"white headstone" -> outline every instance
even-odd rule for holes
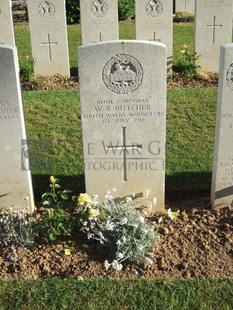
[[[14,36],[13,23],[11,5],[11,0],[1,0],[0,5],[0,44],[1,44],[15,45],[15,40]]]
[[[34,71],[36,75],[48,76],[58,74],[68,77],[70,76],[69,61],[68,47],[65,5],[65,0],[28,0],[28,8],[30,32],[33,58],[35,59],[35,66]]]
[[[218,103],[216,123],[215,142],[214,162],[213,169],[212,182],[211,199],[212,207],[215,207],[219,205],[233,205],[233,111],[232,107],[233,99],[233,44],[226,44],[221,47],[220,58],[220,63],[218,93]]]
[[[167,52],[168,62],[171,65],[173,49],[172,50],[173,40],[173,1],[171,0],[161,1],[163,0],[135,0],[136,18],[136,40],[148,40],[152,42],[156,42],[157,41],[163,43],[167,46]]]
[[[176,12],[188,12],[194,14],[195,10],[195,0],[176,0],[175,4],[175,8]]]
[[[81,25],[82,33],[82,44],[85,45],[90,43],[94,43],[103,41],[116,40],[119,38],[118,15],[118,0],[80,0]]]
[[[198,61],[200,66],[201,66],[200,71],[207,72],[218,72],[219,68],[219,59],[220,47],[222,44],[231,43],[232,39],[232,22],[233,0],[196,0],[196,8],[195,13],[196,17],[195,22],[195,51],[200,57]]]
[[[0,168],[1,172],[0,185],[0,209],[6,209],[12,206],[18,206],[24,209],[28,206],[29,210],[27,211],[32,211],[34,206],[32,188],[31,177],[29,167],[27,144],[26,137],[23,111],[19,75],[19,71],[16,47],[5,45],[0,45],[0,146]]]
[[[79,64],[80,92],[85,168],[86,190],[89,194],[97,194],[102,198],[105,191],[113,187],[117,189],[116,195],[120,197],[128,195],[148,192],[148,198],[143,203],[153,203],[155,196],[158,203],[153,205],[153,210],[163,210],[164,204],[165,146],[166,116],[166,48],[164,44],[151,42],[127,40],[98,43],[81,47],[78,54]]]

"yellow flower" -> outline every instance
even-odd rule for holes
[[[78,198],[78,202],[80,205],[84,205],[84,204],[92,201],[91,196],[90,196],[86,193],[82,194],[80,194]]]
[[[53,183],[55,182],[55,180],[54,176],[50,176],[50,182]]]
[[[167,211],[167,216],[172,220],[177,219],[179,216],[180,215],[179,210],[177,211],[173,211],[169,208]]]
[[[89,216],[92,217],[97,217],[99,214],[98,210],[97,210],[93,208],[92,207],[89,211]]]
[[[80,281],[84,281],[84,277],[82,276],[77,276],[77,280]]]
[[[187,49],[187,46],[185,45],[182,46],[184,47],[182,48]]]
[[[98,216],[98,218],[103,219],[105,218],[105,214],[104,210],[101,210]]]
[[[186,51],[183,49],[184,50],[180,50],[181,54],[185,54]]]
[[[74,247],[72,247],[64,249],[64,253],[66,256],[70,256],[72,251],[74,250]]]

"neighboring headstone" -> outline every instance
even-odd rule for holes
[[[48,76],[58,74],[68,77],[70,76],[67,32],[65,8],[65,0],[28,0],[28,8],[30,32],[33,58],[35,59],[35,66],[34,71],[36,75]]]
[[[199,56],[198,64],[201,66],[200,71],[207,72],[218,72],[219,68],[219,61],[220,45],[227,43],[231,43],[232,39],[232,22],[233,0],[196,0],[195,21],[195,51]]]
[[[233,44],[227,44],[222,46],[221,45],[220,59],[220,63],[218,91],[218,104],[216,121],[215,142],[214,163],[213,168],[211,198],[212,207],[215,207],[219,205],[233,205],[233,112],[232,108],[233,98]]]
[[[14,31],[13,27],[13,23],[11,7],[11,0],[1,0],[0,5],[0,44],[16,45],[15,44]]]
[[[18,209],[19,207],[25,210],[28,206],[28,211],[32,211],[34,206],[32,188],[31,177],[29,167],[28,153],[25,129],[21,92],[19,77],[19,70],[17,52],[16,48],[12,46],[3,44],[5,45],[0,45],[0,146],[1,144],[0,153],[0,209],[7,209],[13,206]]]
[[[165,147],[166,115],[166,48],[164,44],[151,42],[128,40],[100,43],[80,47],[78,55],[79,63],[80,92],[85,168],[86,190],[89,194],[97,194],[102,198],[105,191],[114,187],[117,191],[116,195],[120,197],[148,191],[148,198],[143,203],[149,202],[153,204],[153,198],[157,198],[157,204],[152,206],[154,210],[163,210],[164,206]]]
[[[195,10],[195,0],[176,0],[175,4],[176,12],[188,12],[194,14]]]
[[[165,44],[167,47],[167,53],[169,68],[171,65],[172,60],[173,30],[173,1],[171,0],[164,1],[160,0],[135,0],[136,18],[136,40],[148,40],[152,42],[158,41]]]
[[[80,0],[81,25],[82,35],[82,44],[85,45],[91,43],[95,43],[103,41],[116,40],[119,38],[118,15],[118,0]]]

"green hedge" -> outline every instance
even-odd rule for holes
[[[68,24],[79,23],[80,21],[80,1],[78,0],[66,0],[66,6],[67,22]],[[123,20],[131,18],[133,18],[135,14],[135,5],[134,0],[119,0],[118,3],[118,8],[119,20]]]

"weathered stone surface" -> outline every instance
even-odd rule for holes
[[[11,0],[1,0],[0,5],[0,44],[16,45],[15,44],[14,33],[12,16],[11,5]]]
[[[119,197],[148,192],[147,199],[137,199],[143,204],[150,203],[154,210],[164,210],[164,181],[165,159],[166,97],[166,46],[157,42],[133,41],[116,41],[96,44],[80,47],[78,56],[79,62],[80,91],[85,165],[86,191],[90,194],[98,194],[102,199],[106,190],[116,188],[115,196]],[[157,201],[155,205],[155,196]]]
[[[70,76],[68,47],[67,32],[65,9],[65,0],[51,0],[47,1],[41,0],[28,0],[28,8],[30,32],[33,58],[35,59],[35,74],[47,76],[58,74],[68,77]]]
[[[0,184],[0,209],[7,209],[12,206],[18,208],[17,206],[25,210],[32,211],[34,206],[32,188],[31,177],[29,167],[28,153],[25,128],[19,77],[19,72],[17,52],[15,47],[7,45],[0,45],[0,133],[0,169],[1,173]]]
[[[218,98],[218,104],[216,122],[215,145],[214,162],[213,169],[211,198],[212,207],[216,207],[222,205],[233,205],[233,156],[232,152],[233,148],[233,113],[232,109],[233,95],[233,43],[222,46],[220,56],[220,70],[219,75]]]
[[[173,17],[172,12],[173,8],[173,4],[172,0],[163,1],[157,0],[135,0],[136,16],[136,39],[141,40],[148,40],[152,42],[158,41],[165,44],[167,48],[167,52],[168,62],[171,65],[173,51],[172,47],[173,43]]]
[[[95,43],[103,41],[116,40],[119,38],[118,15],[118,0],[80,0],[81,25],[82,33],[82,44],[85,45],[91,43]]]
[[[175,4],[175,8],[176,12],[188,12],[194,14],[195,10],[195,0],[176,0]]]
[[[201,67],[199,71],[210,72],[218,72],[219,68],[219,63],[220,45],[227,43],[231,43],[232,39],[232,20],[233,4],[232,0],[196,0],[195,21],[195,51],[200,57],[198,62]]]

